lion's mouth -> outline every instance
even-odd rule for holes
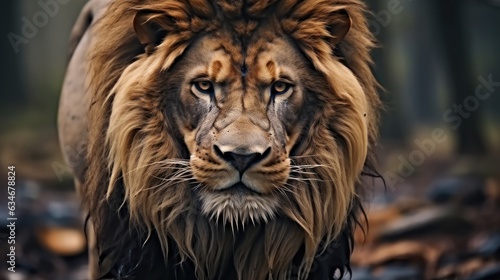
[[[227,188],[220,190],[215,191],[217,192],[226,194],[237,195],[261,195],[263,194],[259,192],[250,188],[242,182],[241,181]]]

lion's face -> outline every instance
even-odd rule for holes
[[[125,68],[108,97],[111,107],[110,124],[107,135],[113,167],[109,192],[122,173],[126,195],[131,208],[146,212],[165,212],[168,207],[196,209],[209,220],[229,223],[232,227],[248,223],[268,222],[278,216],[291,218],[303,226],[310,225],[298,219],[320,219],[321,223],[345,218],[354,193],[354,185],[364,164],[368,146],[367,101],[361,85],[350,69],[337,59],[331,59],[332,46],[319,39],[327,50],[328,59],[320,60],[321,52],[295,39],[284,30],[289,22],[281,22],[274,18],[260,20],[259,25],[252,26],[252,32],[244,36],[235,36],[236,27],[220,25],[208,32],[202,32],[190,38],[181,46],[174,33],[164,35],[158,31],[164,23],[167,29],[171,23],[159,20],[165,12],[138,12],[134,21],[138,38],[147,45],[156,43]],[[349,18],[345,13],[335,12],[335,24],[345,26],[343,33],[334,37],[339,40],[348,30]],[[328,232],[338,231],[342,225],[317,230]],[[142,201],[157,201],[149,211]]]
[[[305,57],[285,38],[275,34],[271,38],[256,36],[246,49],[242,49],[241,44],[231,41],[229,34],[221,33],[203,37],[188,49],[187,53],[178,63],[183,64],[184,80],[179,81],[180,96],[179,101],[182,109],[178,112],[182,117],[178,119],[178,125],[190,154],[190,165],[192,173],[199,184],[197,191],[202,204],[202,213],[228,221],[257,221],[274,217],[276,209],[280,206],[278,196],[289,188],[285,185],[289,178],[290,170],[290,153],[299,136],[307,117],[304,111],[305,94],[313,95],[315,93],[305,91],[304,84],[311,81],[311,70]]]
[[[110,211],[125,204],[130,223],[155,232],[166,256],[172,239],[182,258],[194,261],[198,274],[214,276],[219,266],[232,261],[240,279],[264,279],[266,275],[278,275],[277,279],[285,279],[295,256],[301,251],[299,274],[307,274],[317,253],[329,246],[354,222],[354,215],[359,208],[358,181],[376,138],[378,98],[375,91],[376,83],[369,69],[369,49],[373,46],[360,1],[143,1],[115,1],[112,15],[98,25],[104,35],[112,27],[121,32],[110,41],[102,34],[91,54],[97,62],[92,65],[94,101],[90,116],[90,132],[95,141],[90,147],[91,163],[87,185],[96,193],[94,201],[101,201],[104,196],[113,204]],[[96,203],[88,203],[89,210],[95,206],[105,220],[107,208]],[[123,20],[123,13],[134,18],[133,23]]]

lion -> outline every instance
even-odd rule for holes
[[[350,271],[349,259],[353,246],[353,231],[364,212],[361,203],[363,174],[374,174],[379,104],[378,85],[371,71],[370,52],[376,45],[366,20],[366,6],[359,0],[230,0],[115,0],[90,0],[74,27],[71,56],[60,102],[59,129],[62,149],[75,172],[77,189],[86,213],[90,248],[91,279],[340,279]]]

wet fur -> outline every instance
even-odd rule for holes
[[[85,186],[81,192],[85,206],[95,228],[102,273],[109,277],[124,279],[131,277],[138,279],[237,279],[318,279],[315,274],[331,277],[338,268],[342,274],[349,268],[349,256],[352,249],[352,233],[361,210],[360,197],[363,191],[359,179],[363,170],[371,172],[373,168],[373,149],[376,144],[379,100],[376,91],[377,85],[371,72],[369,51],[374,45],[364,15],[366,7],[358,0],[334,1],[216,1],[191,0],[181,1],[141,1],[123,0],[114,2],[97,27],[97,37],[91,51],[91,84],[94,94],[91,100],[88,163]],[[290,153],[294,165],[314,166],[306,170],[312,174],[292,174],[305,180],[289,182],[295,190],[282,197],[282,212],[279,217],[235,231],[205,216],[191,191],[197,185],[180,175],[186,168],[189,154],[176,120],[166,115],[173,103],[166,101],[158,82],[157,72],[169,73],[168,81],[176,81],[175,62],[201,32],[208,32],[230,22],[237,37],[250,36],[260,19],[274,16],[283,32],[294,41],[321,75],[325,84],[315,90],[320,92],[319,103],[325,105],[307,109],[311,121]],[[161,23],[167,35],[153,55],[148,56],[134,34],[131,20],[139,9],[162,11],[167,15]],[[335,19],[335,12],[345,10],[351,17],[352,27],[345,39],[337,46],[331,46],[329,27]]]

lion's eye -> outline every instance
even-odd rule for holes
[[[273,94],[277,95],[286,93],[290,88],[291,86],[290,84],[280,81],[278,81],[273,84],[271,89],[272,93]]]
[[[197,90],[202,93],[207,94],[213,94],[214,92],[214,88],[213,83],[207,80],[201,80],[203,81],[198,81],[193,84],[196,89]]]

